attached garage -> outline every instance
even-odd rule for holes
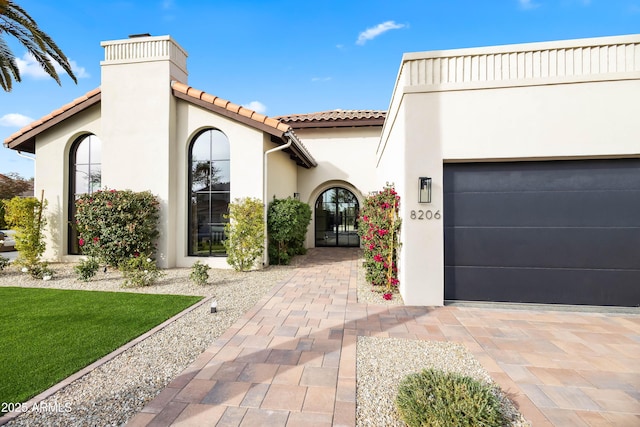
[[[640,159],[625,159],[445,164],[443,169],[445,300],[491,301],[593,305],[640,306]]]

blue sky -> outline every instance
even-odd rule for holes
[[[23,80],[10,92],[0,92],[0,137],[2,141],[32,120],[43,116],[100,85],[100,63],[104,54],[99,42],[126,38],[131,34],[171,35],[188,53],[189,85],[272,116],[337,109],[387,109],[403,52],[410,52],[640,33],[640,0],[453,0],[245,1],[163,0],[141,1],[114,0],[89,2],[85,0],[17,1],[56,42],[72,62],[78,79],[77,85],[64,74],[61,87],[43,74],[25,55],[26,51],[11,38],[6,39],[19,61]],[[0,147],[0,173],[16,172],[25,177],[33,176],[33,161],[21,158],[13,151]]]

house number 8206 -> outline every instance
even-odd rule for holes
[[[425,210],[427,211],[421,210],[411,210],[410,215],[410,219],[415,220],[429,220],[433,219],[437,220],[441,219],[441,215],[439,209],[434,212],[430,210]]]

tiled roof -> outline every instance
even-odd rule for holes
[[[286,150],[296,159],[298,164],[307,167],[317,166],[316,162],[303,144],[295,135],[292,127],[274,118],[271,118],[231,102],[196,89],[174,80],[171,85],[173,95],[216,113],[246,124],[267,133],[280,140],[286,141],[285,132],[294,140],[293,145]],[[35,137],[42,132],[81,111],[101,101],[101,89],[97,88],[91,91],[47,115],[33,122],[5,139],[4,143],[6,147],[17,150],[31,153],[35,153]]]
[[[49,128],[80,111],[85,109],[101,100],[101,91],[99,87],[91,91],[43,117],[29,124],[5,139],[4,145],[9,148],[31,153],[35,153],[35,136],[41,132]]]
[[[345,127],[368,126],[382,126],[386,116],[386,111],[376,110],[345,110],[338,109],[326,111],[304,114],[295,114],[276,117],[277,119],[286,124],[290,124],[294,128],[319,127]]]
[[[171,84],[174,96],[187,101],[216,113],[241,122],[268,133],[285,142],[285,132],[291,138],[293,142],[292,146],[286,149],[298,164],[307,168],[317,166],[317,163],[301,141],[294,135],[292,127],[282,122],[275,118],[271,118],[223,99],[191,87],[183,83],[173,81]]]
[[[238,105],[226,100],[199,90],[177,81],[173,81],[171,86],[174,91],[174,94],[179,93],[219,108],[235,115],[246,118],[255,123],[249,123],[253,125],[260,124],[278,131],[280,134],[291,130],[291,127],[274,118],[271,118],[244,107]]]

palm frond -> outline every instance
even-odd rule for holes
[[[56,62],[77,84],[77,79],[67,58],[51,37],[41,30],[33,18],[22,8],[14,2],[9,0],[0,0],[0,41],[2,41],[2,35],[7,34],[13,36],[22,44],[49,76],[51,76],[60,86],[61,82],[55,67]],[[20,81],[18,70],[11,52],[8,48],[0,52],[3,57],[0,63],[5,65],[3,73],[8,70],[14,75],[16,81]],[[3,81],[2,86],[6,91],[10,90],[11,84],[6,85],[6,77],[10,75],[5,73],[4,77],[0,77]],[[13,64],[14,68],[7,65]]]
[[[18,67],[15,58],[10,49],[4,40],[0,37],[0,87],[7,92],[11,91],[12,87],[12,81],[20,82],[21,80]]]

